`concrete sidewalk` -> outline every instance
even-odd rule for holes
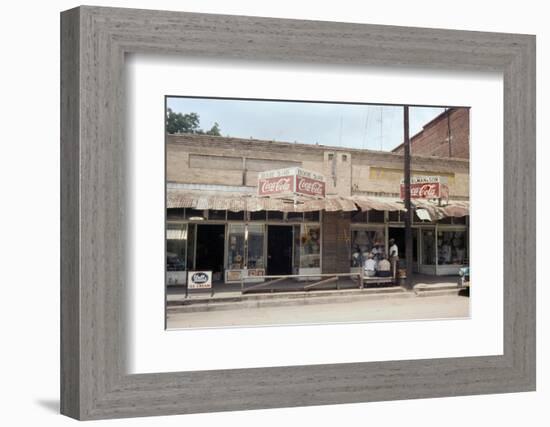
[[[330,288],[303,291],[303,284],[297,287],[295,283],[284,284],[278,283],[276,289],[267,288],[255,293],[241,293],[240,287],[218,291],[213,294],[202,292],[192,292],[186,297],[184,288],[178,292],[172,288],[167,294],[167,311],[171,313],[197,312],[266,307],[278,307],[296,305],[328,304],[352,302],[362,300],[377,300],[389,298],[404,298],[434,296],[459,295],[459,290],[454,280],[447,280],[441,281],[427,280],[422,276],[417,276],[413,288],[409,290],[399,286],[382,286],[358,288],[358,283],[348,279],[347,282],[342,281],[338,289]],[[427,279],[433,279],[429,275]]]

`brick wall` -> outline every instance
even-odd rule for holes
[[[298,166],[323,174],[327,181],[327,194],[338,194],[342,196],[348,196],[352,194],[383,195],[399,198],[400,181],[403,175],[403,155],[397,153],[268,141],[198,135],[167,135],[167,181],[172,182],[194,184],[208,184],[256,187],[259,171],[294,166]],[[428,156],[415,154],[412,160],[413,175],[443,176],[447,178],[451,197],[458,199],[467,199],[469,195],[469,159]]]
[[[469,108],[451,108],[424,126],[423,130],[411,137],[411,155],[423,155],[469,159],[469,143],[470,137],[469,112]],[[403,153],[403,144],[392,150],[396,153]],[[450,124],[451,135],[450,154],[449,151],[449,126]]]
[[[349,272],[350,264],[350,244],[349,240],[350,220],[350,214],[346,212],[323,212],[322,226],[323,230],[322,243],[322,273],[340,273]]]

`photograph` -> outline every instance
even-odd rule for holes
[[[167,95],[165,101],[166,244],[165,249],[166,329],[270,326],[470,318],[469,222],[470,206],[470,106],[401,105],[300,100],[226,98]]]

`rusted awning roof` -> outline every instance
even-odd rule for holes
[[[401,200],[387,197],[378,197],[370,196],[354,195],[349,198],[363,211],[370,210],[393,211],[405,211],[404,203]]]
[[[469,201],[451,201],[443,206],[439,206],[432,202],[426,200],[416,199],[412,204],[418,209],[425,209],[429,214],[432,220],[438,220],[447,217],[461,217],[469,215]]]
[[[236,212],[241,211],[260,211],[264,210],[288,212],[304,212],[324,210],[329,211],[353,211],[358,209],[352,200],[338,196],[328,196],[322,199],[311,200],[301,199],[296,201],[289,199],[280,199],[265,197],[259,197],[253,194],[230,192],[218,192],[172,189],[169,188],[167,194],[167,208],[190,208],[202,210],[208,209],[213,210],[227,210]]]
[[[191,190],[175,188],[168,188],[167,195],[167,208],[191,208],[201,210],[228,210],[233,212],[244,211],[254,212],[263,210],[289,212],[304,212],[325,210],[330,212],[341,211],[369,210],[392,211],[405,211],[404,203],[400,199],[394,198],[356,195],[349,197],[330,195],[322,199],[300,199],[296,201],[289,199],[281,199],[266,197],[259,197],[253,193],[244,193],[232,192]],[[413,203],[413,207],[427,210],[433,221],[447,217],[461,217],[469,214],[469,201],[451,201],[445,206],[439,206],[431,202],[417,199]]]

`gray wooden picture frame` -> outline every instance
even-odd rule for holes
[[[80,420],[332,404],[373,401],[527,391],[535,390],[535,36],[527,35],[461,31],[158,11],[108,8],[81,6],[61,13],[61,413]],[[125,199],[126,173],[124,65],[126,53],[162,53],[196,57],[250,59],[347,65],[376,65],[457,70],[490,70],[504,73],[504,260],[503,355],[472,357],[145,374],[128,375],[125,370],[126,350],[125,300],[126,252]]]

